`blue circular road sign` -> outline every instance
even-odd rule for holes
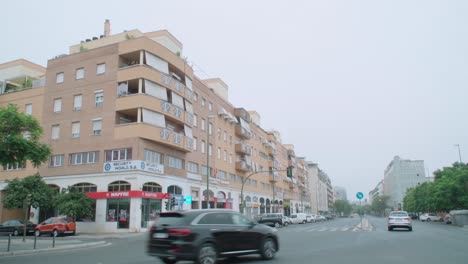
[[[356,196],[360,201],[364,196],[365,195],[361,192],[358,192],[357,194],[356,192]]]

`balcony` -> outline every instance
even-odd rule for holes
[[[172,119],[184,124],[192,125],[191,118],[186,116],[191,114],[187,113],[178,107],[165,101],[155,97],[142,93],[137,93],[135,94],[131,94],[119,97],[116,100],[115,107],[116,111],[121,112],[126,112],[133,109],[143,108],[164,114]]]
[[[252,171],[252,168],[251,164],[250,164],[245,161],[237,161],[236,164],[236,170],[245,172],[249,172]]]
[[[251,137],[251,132],[246,129],[240,125],[239,124],[235,126],[235,134],[243,139],[250,139]]]
[[[271,172],[269,176],[269,181],[272,182],[278,182],[280,180],[280,176],[278,172]]]
[[[141,138],[149,140],[186,152],[191,152],[193,147],[193,143],[192,139],[187,137],[182,134],[171,131],[165,128],[155,126],[150,124],[144,123],[128,123],[126,124],[120,124],[115,126],[114,131],[114,139]]]
[[[249,145],[242,143],[236,143],[235,145],[235,149],[236,153],[244,154],[249,155],[250,155],[251,151],[251,149]]]
[[[234,115],[237,117],[239,117],[250,123],[250,114],[243,108],[235,108],[234,111]]]

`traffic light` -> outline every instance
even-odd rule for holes
[[[175,197],[171,197],[171,204],[173,207],[176,203],[176,198]]]
[[[166,211],[169,211],[170,210],[170,206],[169,201],[165,201],[165,207]]]
[[[293,166],[288,166],[287,169],[287,177],[293,177]]]

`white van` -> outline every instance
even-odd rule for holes
[[[304,213],[299,213],[295,214],[291,214],[289,217],[292,221],[293,224],[298,224],[303,223],[303,224],[308,222],[307,217],[308,216]]]

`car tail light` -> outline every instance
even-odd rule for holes
[[[407,217],[403,219],[410,221],[411,221],[411,218]]]
[[[395,218],[390,217],[389,220],[394,220]]]
[[[181,237],[183,236],[187,236],[191,233],[191,229],[183,228],[178,228],[176,229],[168,229],[168,234],[171,236],[177,236]]]

